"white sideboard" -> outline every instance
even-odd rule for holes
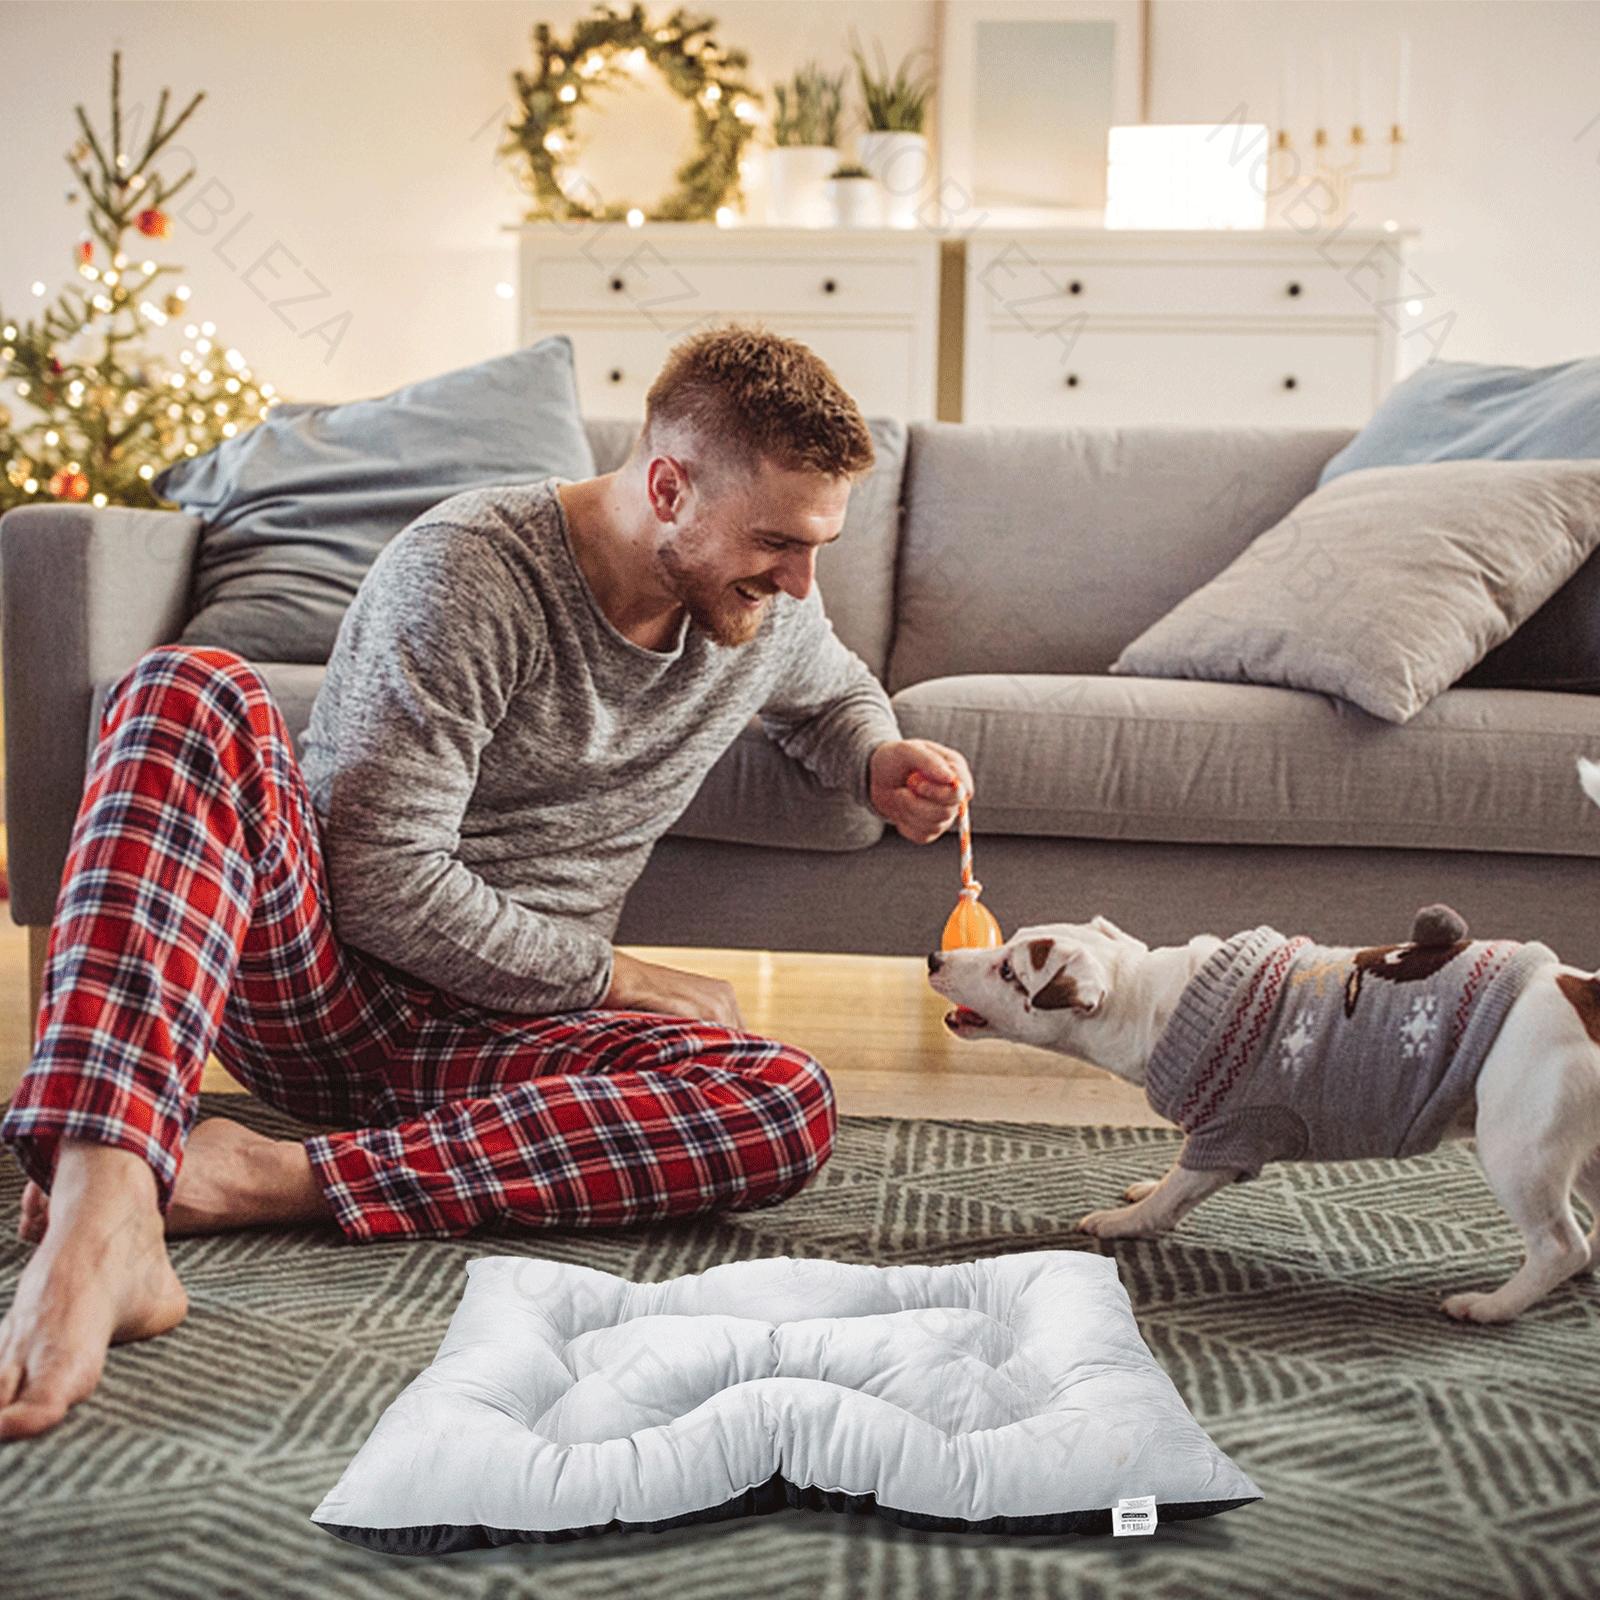
[[[1090,424],[1361,425],[1394,381],[1407,233],[1380,231],[1309,236],[1289,230],[1254,232],[1145,232],[1076,229],[974,234],[965,241],[962,419],[977,423]]]
[[[634,419],[671,343],[691,330],[728,317],[747,318],[807,342],[826,359],[869,416],[1041,425],[1183,424],[1353,426],[1363,424],[1396,378],[1409,232],[1141,232],[1083,228],[1023,231],[977,230],[960,237],[917,230],[822,230],[610,222],[520,225],[519,333],[523,342],[562,332],[574,341],[580,399],[586,415]]]
[[[867,415],[931,420],[937,409],[939,238],[919,231],[722,228],[704,224],[648,223],[639,227],[608,223],[527,224],[520,228],[519,330],[523,343],[551,333],[567,333],[574,343],[580,402],[586,415],[638,419],[646,392],[672,342],[698,327],[728,317],[745,318],[806,342],[827,361]]]

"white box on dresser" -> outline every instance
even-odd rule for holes
[[[698,327],[729,317],[752,320],[806,342],[828,362],[868,415],[920,420],[934,417],[937,391],[939,240],[920,231],[721,228],[705,223],[529,223],[520,227],[519,333],[524,343],[551,333],[568,333],[574,344],[580,401],[587,416],[640,418],[646,391],[672,342]]]
[[[1370,230],[1308,235],[1289,230],[1218,232],[1144,232],[1088,229],[976,232],[966,239],[962,419],[970,423],[1115,424],[1360,425],[1396,379],[1406,232]]]

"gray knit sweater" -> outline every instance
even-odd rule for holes
[[[885,693],[864,663],[835,637],[815,588],[804,602],[774,595],[757,637],[739,648],[722,648],[685,623],[671,649],[654,651],[630,642],[607,620],[576,561],[554,480],[465,492],[448,499],[392,540],[373,565],[344,619],[303,743],[302,763],[322,830],[335,926],[343,939],[436,987],[491,1008],[538,1014],[587,1007],[603,996],[611,981],[611,941],[625,896],[658,839],[684,810],[709,769],[758,711],[770,736],[828,785],[868,802],[868,758],[875,745],[901,736]]]
[[[1253,1178],[1269,1160],[1403,1156],[1434,1148],[1474,1090],[1477,1074],[1512,1002],[1535,971],[1559,958],[1541,942],[1457,940],[1364,948],[1326,947],[1261,926],[1225,941],[1188,983],[1148,1062],[1146,1088],[1151,1105],[1188,1134],[1179,1162],[1194,1169],[1235,1169]]]

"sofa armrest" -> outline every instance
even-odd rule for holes
[[[185,619],[200,519],[176,512],[49,505],[14,509],[0,519],[0,593],[3,597],[6,805],[12,917],[21,924],[49,924],[85,777],[93,685],[123,672],[149,648],[175,639]]]

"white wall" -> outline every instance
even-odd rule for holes
[[[1299,100],[1309,101],[1316,45],[1328,40],[1336,74],[1348,75],[1364,49],[1384,79],[1379,104],[1388,111],[1397,37],[1409,32],[1412,48],[1411,126],[1396,180],[1355,189],[1354,219],[1367,227],[1393,217],[1422,230],[1412,260],[1421,334],[1401,341],[1407,366],[1434,354],[1451,359],[1541,364],[1600,351],[1600,5],[1587,0],[1152,0],[1149,116],[1156,122],[1214,121],[1246,103],[1256,121],[1275,121],[1284,51],[1296,46]],[[1309,109],[1293,130],[1299,137],[1310,124]]]
[[[259,0],[137,4],[0,3],[0,130],[6,155],[0,183],[0,305],[20,307],[34,278],[54,286],[70,272],[76,213],[64,203],[74,100],[102,117],[110,48],[123,48],[127,101],[149,107],[164,84],[178,100],[203,87],[209,97],[181,138],[199,168],[159,254],[184,263],[197,310],[290,398],[342,398],[373,392],[507,348],[514,339],[514,304],[495,297],[495,283],[513,278],[510,224],[524,204],[510,169],[492,157],[513,68],[528,61],[531,25],[542,18],[560,30],[589,8],[578,0],[419,0],[298,4]],[[1393,215],[1424,229],[1416,264],[1432,304],[1455,313],[1445,356],[1539,362],[1600,350],[1600,298],[1592,290],[1600,224],[1600,4],[1536,0],[1332,3],[1328,0],[1151,0],[1151,118],[1210,121],[1244,103],[1268,119],[1275,107],[1281,46],[1328,36],[1342,53],[1365,40],[1384,62],[1402,26],[1414,39],[1413,129],[1403,177],[1382,196],[1357,201],[1363,222]],[[935,41],[935,0],[716,0],[720,39],[751,53],[753,78],[762,88],[813,55],[841,67],[850,24],[882,39],[892,58]]]

